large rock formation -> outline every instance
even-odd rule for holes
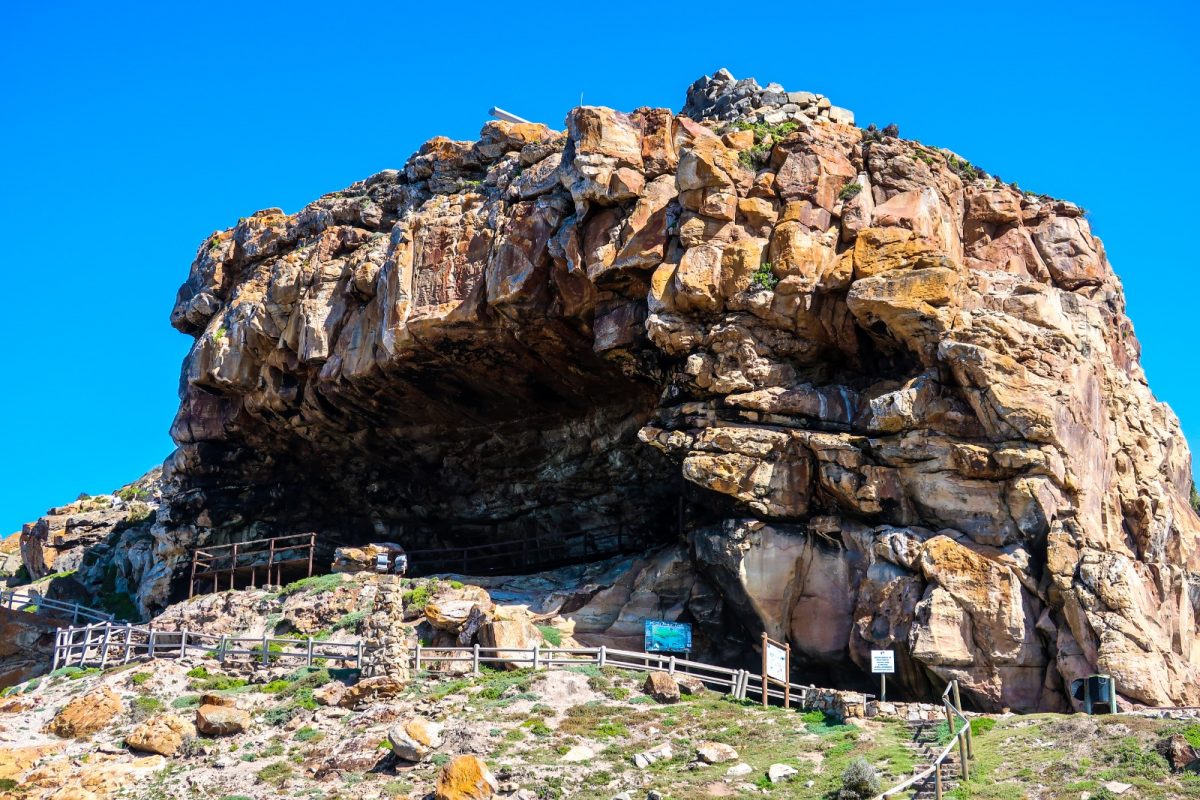
[[[950,152],[852,125],[852,116],[821,97],[742,83],[722,72],[691,87],[685,117],[664,109],[575,108],[561,133],[541,125],[488,122],[476,143],[431,139],[399,170],[385,171],[290,214],[261,210],[203,242],[172,314],[172,324],[196,339],[184,367],[175,451],[165,467],[169,496],[154,527],[154,559],[137,577],[142,604],[162,604],[191,544],[308,529],[357,543],[380,538],[414,547],[467,544],[620,526],[650,538],[671,539],[684,518],[694,557],[747,627],[791,640],[800,666],[860,677],[871,647],[897,650],[900,686],[922,694],[956,677],[978,707],[1032,709],[1064,706],[1064,682],[1097,670],[1113,674],[1123,695],[1143,703],[1200,702],[1196,517],[1188,505],[1190,458],[1175,416],[1148,391],[1121,288],[1081,208],[1005,185]]]

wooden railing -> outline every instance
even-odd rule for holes
[[[79,604],[55,600],[36,595],[24,590],[14,590],[0,592],[0,606],[11,610],[32,613],[43,613],[63,617],[69,616],[73,625],[83,619],[98,622],[112,622],[116,618],[113,614],[90,608]]]
[[[156,630],[149,627],[108,623],[58,629],[54,651],[54,669],[66,666],[97,666],[101,668],[142,658],[183,658],[190,654],[215,658],[221,662],[242,657],[265,664],[290,661],[312,665],[316,659],[338,661],[349,667],[363,667],[365,657],[375,650],[361,643],[341,643],[307,639],[219,636],[189,631]],[[733,669],[666,655],[600,647],[570,648],[533,646],[529,648],[455,647],[427,647],[417,644],[411,649],[408,661],[415,674],[424,675],[460,671],[452,665],[469,663],[471,672],[478,675],[482,665],[499,664],[540,669],[589,665],[647,672],[684,672],[741,700],[762,693],[762,677],[743,669]],[[824,690],[791,682],[787,687],[797,707],[813,707]],[[768,688],[768,698],[781,701],[785,698],[783,685]]]
[[[970,773],[969,761],[974,758],[970,723],[963,713],[957,680],[953,680],[947,685],[941,697],[951,738],[942,750],[928,767],[877,796],[875,800],[892,797],[927,781],[932,774],[934,778],[935,798],[939,800],[943,797],[943,766],[956,746],[959,750],[959,758],[961,778],[965,781],[969,779]],[[949,698],[953,695],[953,701]]]
[[[140,658],[183,658],[190,654],[214,657],[222,663],[243,656],[267,664],[282,660],[301,661],[310,666],[318,659],[342,662],[357,667],[361,667],[364,650],[363,642],[351,643],[328,642],[310,637],[305,639],[258,637],[221,636],[185,630],[156,630],[151,627],[126,624],[100,623],[86,626],[62,628],[57,630],[53,659],[53,669],[68,666],[97,666],[103,669],[111,664],[125,664]]]
[[[255,586],[261,569],[264,583],[281,583],[284,566],[298,565],[304,567],[305,577],[312,576],[318,543],[316,533],[305,533],[278,537],[274,537],[199,548],[193,551],[189,589],[189,597],[194,596],[200,587],[211,580],[213,592],[219,591],[228,582],[227,588],[232,589],[239,574],[248,574],[250,588]]]

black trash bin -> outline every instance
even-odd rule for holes
[[[1117,707],[1115,682],[1110,675],[1102,675],[1098,674],[1074,680],[1071,685],[1072,696],[1082,703],[1084,714],[1095,714],[1116,713]]]

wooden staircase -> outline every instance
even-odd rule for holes
[[[912,800],[938,800],[957,786],[961,775],[958,756],[952,752],[940,765],[941,780],[940,793],[937,785],[938,781],[936,772],[913,786],[909,795]],[[938,730],[942,723],[933,721],[911,721],[907,723],[910,732],[909,749],[913,751],[914,759],[918,764],[928,764],[934,760],[945,744],[938,739]]]

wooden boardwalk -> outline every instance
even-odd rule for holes
[[[470,575],[520,574],[599,560],[644,549],[651,543],[647,536],[620,523],[587,530],[553,535],[545,534],[457,547],[408,550],[408,575],[417,576],[447,573]],[[199,548],[193,551],[188,596],[270,584],[274,585],[329,572],[334,548],[347,543],[313,533],[303,533]]]

